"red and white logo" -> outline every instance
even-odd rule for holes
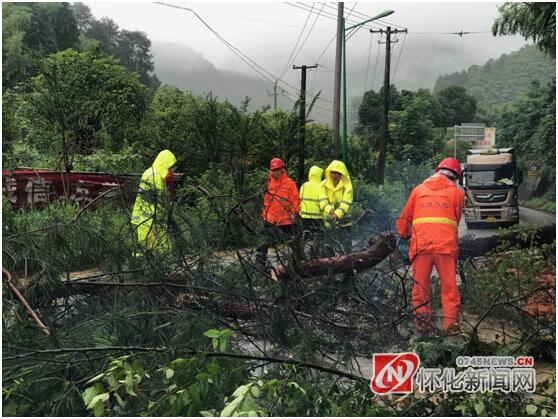
[[[370,386],[371,390],[376,394],[403,393],[411,393],[413,390],[413,378],[418,369],[420,362],[418,355],[414,353],[401,353],[397,354],[373,354],[373,373]]]

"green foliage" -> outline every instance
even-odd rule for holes
[[[130,71],[138,74],[140,82],[149,88],[152,93],[160,86],[160,82],[155,74],[153,74],[154,68],[153,58],[150,51],[151,43],[145,32],[120,29],[112,19],[106,17],[95,19],[88,6],[83,3],[73,3],[72,10],[77,22],[78,27],[81,33],[80,38],[81,49],[85,51],[90,50],[93,41],[105,55],[115,57],[120,64]]]
[[[455,125],[459,125],[466,122],[471,122],[475,121],[477,106],[477,102],[475,98],[469,94],[467,92],[465,88],[457,86],[450,86],[436,93],[442,111],[440,116],[441,120],[439,126],[451,127]]]
[[[6,3],[2,3],[3,37],[3,89],[14,86],[18,83],[26,80],[37,72],[36,59],[42,56],[66,49],[76,47],[78,43],[78,31],[75,19],[68,3]]]
[[[444,397],[434,411],[435,415],[440,416],[482,416],[486,417],[497,416],[534,416],[538,409],[540,413],[535,416],[544,416],[552,414],[553,408],[548,405],[548,401],[543,402],[538,406],[530,403],[536,403],[532,397],[522,394],[513,393],[507,394],[486,392],[486,393],[466,395],[462,394],[458,394]],[[544,415],[541,409],[544,409]]]
[[[10,270],[18,271],[24,268],[33,271],[37,270],[35,279],[32,278],[32,284],[41,282],[47,273],[54,278],[63,273],[98,265],[106,265],[106,268],[114,268],[123,265],[130,257],[133,251],[133,233],[128,226],[127,214],[114,211],[114,207],[104,206],[93,212],[81,212],[76,203],[61,199],[42,210],[12,210],[10,205],[3,205],[3,228],[4,240],[3,251],[4,265]],[[27,232],[31,232],[32,241],[25,239]]]
[[[433,95],[426,89],[420,89],[414,92],[404,90],[399,93],[393,85],[390,92],[389,134],[390,140],[387,146],[387,161],[400,162],[407,162],[414,165],[431,164],[453,152],[447,148],[449,139],[446,128],[454,124],[473,121],[476,110],[476,101],[464,89],[451,87]],[[382,106],[382,93],[370,91],[365,94],[359,109],[359,123],[354,132],[361,138],[351,142],[351,164],[358,168],[359,173],[365,173],[370,180],[374,178],[380,129]]]
[[[50,56],[43,60],[40,74],[33,79],[30,98],[35,115],[57,129],[65,169],[70,170],[73,165],[73,156],[77,153],[89,154],[100,145],[100,136],[106,132],[112,141],[108,147],[117,149],[123,142],[125,134],[141,119],[146,106],[146,90],[138,81],[136,77],[112,61],[89,53],[78,53],[72,50],[67,50]]]
[[[544,84],[551,80],[555,72],[555,60],[545,56],[536,47],[531,45],[507,54],[503,54],[497,59],[490,59],[484,66],[474,65],[464,71],[447,75],[438,76],[433,92],[438,93],[444,89],[453,86],[464,87],[480,104],[498,106],[515,100],[530,89],[531,82],[536,80]],[[516,3],[520,8],[522,3]]]
[[[523,206],[530,208],[537,209],[545,211],[552,213],[556,213],[556,203],[555,192],[549,191],[542,196],[530,199],[530,200],[522,203]]]
[[[495,21],[492,27],[492,31],[494,35],[506,35],[521,34],[525,39],[534,41],[543,52],[555,58],[556,50],[556,8],[554,3],[532,2],[516,3],[510,2],[502,4],[499,8],[500,15]]]
[[[550,187],[549,190],[554,190],[556,169],[554,156],[556,148],[556,114],[555,79],[547,85],[542,86],[537,83],[533,83],[529,92],[507,107],[502,110],[497,122],[497,145],[511,147],[515,147],[520,167],[525,167],[526,162],[533,160],[542,161],[543,165],[542,169],[544,176]]]

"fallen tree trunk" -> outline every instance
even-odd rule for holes
[[[330,274],[346,273],[365,270],[377,265],[395,250],[395,238],[394,233],[386,232],[370,238],[368,248],[348,255],[335,257],[311,259],[300,263],[297,272],[298,277],[306,278]],[[484,237],[464,236],[460,241],[460,259],[464,260],[485,255],[499,246],[506,244],[526,249],[532,245],[551,243],[555,240],[556,230],[555,223],[537,228],[532,235],[521,231],[510,231],[503,234]],[[285,279],[289,277],[289,268],[282,264],[274,269],[274,280]]]
[[[392,233],[387,232],[379,234],[369,241],[369,247],[364,250],[347,255],[335,257],[319,258],[307,260],[299,264],[297,271],[297,275],[303,278],[324,275],[331,273],[349,273],[355,270],[359,271],[367,269],[376,265],[386,258],[389,254],[395,250],[395,239]],[[282,265],[274,269],[276,276],[274,279],[285,279],[288,275],[288,266]]]

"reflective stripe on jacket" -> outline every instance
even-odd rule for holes
[[[302,185],[300,191],[300,217],[306,219],[322,219],[322,214],[319,202],[321,186],[321,180],[324,170],[317,166],[311,166],[309,173],[309,181]]]
[[[426,253],[452,254],[457,257],[459,252],[458,229],[463,206],[464,194],[455,184],[442,174],[435,174],[416,187],[412,192],[406,205],[397,222],[397,228],[400,235],[406,238],[411,236],[409,255],[411,261],[416,254]]]
[[[294,181],[288,177],[284,169],[281,177],[275,180],[270,172],[264,199],[264,207],[262,211],[262,216],[265,221],[272,224],[281,225],[289,225],[293,223],[293,217],[300,212],[300,200],[298,190]]]
[[[326,228],[332,228],[332,222],[330,216],[331,210],[334,210],[338,218],[334,225],[338,227],[348,227],[352,225],[351,214],[351,208],[353,200],[353,189],[349,174],[344,163],[340,161],[334,160],[330,164],[325,171],[325,178],[322,184],[322,188],[320,191],[320,206]],[[331,178],[332,171],[341,173],[341,178],[337,185],[333,185]]]

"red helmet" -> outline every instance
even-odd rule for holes
[[[276,157],[272,159],[270,163],[270,168],[271,170],[283,168],[284,166],[284,165],[283,161],[279,158]]]
[[[436,172],[441,169],[445,169],[449,170],[453,172],[458,176],[462,175],[461,174],[461,167],[460,163],[457,159],[451,158],[444,158],[439,164],[436,169]]]

